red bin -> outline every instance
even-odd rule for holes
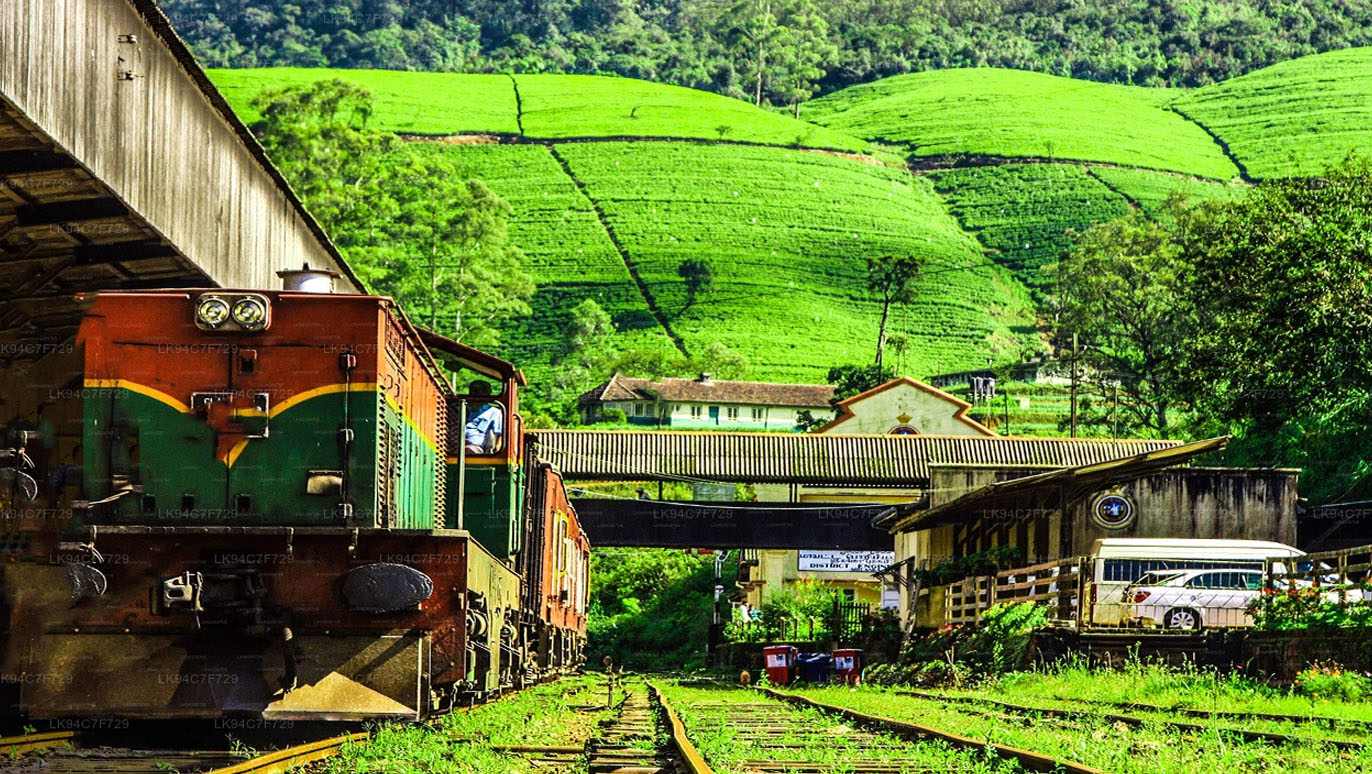
[[[861,649],[838,649],[833,651],[834,665],[834,674],[835,682],[856,684],[860,682],[861,668]]]
[[[788,685],[794,680],[796,668],[796,658],[798,651],[796,647],[788,645],[775,645],[764,647],[764,658],[767,676],[769,683],[777,685]]]

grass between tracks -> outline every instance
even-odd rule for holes
[[[892,689],[832,687],[793,690],[797,694],[864,713],[938,728],[990,743],[1016,747],[1099,768],[1118,774],[1193,774],[1197,771],[1223,771],[1229,774],[1293,774],[1319,771],[1323,774],[1350,774],[1372,770],[1372,750],[1343,751],[1322,742],[1279,744],[1244,741],[1222,729],[1220,722],[1188,719],[1206,727],[1204,731],[1184,731],[1158,723],[1146,723],[1141,729],[1089,715],[1065,719],[1007,713],[990,708],[956,707],[934,700],[898,695]],[[1013,702],[1011,697],[988,690],[983,695]]]
[[[1305,696],[1233,673],[1226,675],[1198,668],[1170,668],[1160,664],[1130,660],[1117,670],[1104,671],[1079,663],[1068,663],[1040,671],[1010,673],[991,682],[979,693],[1010,702],[1029,703],[1044,701],[1131,703],[1217,712],[1276,714],[1310,717],[1327,717],[1372,722],[1372,704],[1365,701],[1344,701]]]
[[[952,771],[978,774],[1020,772],[1016,763],[995,758],[982,751],[960,750],[940,741],[914,742],[881,732],[870,737],[851,738],[852,726],[838,716],[814,710],[790,706],[753,691],[734,688],[697,688],[668,683],[660,685],[666,698],[681,718],[690,739],[717,774],[733,774],[754,769],[747,762],[762,761],[788,761],[797,769],[831,767],[837,772],[861,769],[861,760],[881,759],[902,764],[902,771]],[[763,713],[780,715],[787,731],[762,744],[747,735],[737,719]],[[737,705],[733,713],[720,707],[720,703]]]
[[[430,772],[437,774],[520,774],[540,768],[522,757],[491,751],[490,746],[522,745],[535,746],[581,746],[600,722],[612,712],[605,707],[606,687],[603,678],[595,675],[537,686],[466,712],[450,715],[431,726],[385,724],[366,742],[346,745],[339,755],[326,761],[319,774]],[[623,699],[623,689],[617,690],[615,702]]]

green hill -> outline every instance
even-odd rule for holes
[[[209,75],[241,118],[250,123],[259,117],[250,105],[254,96],[263,90],[338,78],[366,87],[376,97],[370,127],[405,134],[446,135],[491,133],[542,139],[625,137],[724,140],[743,143],[821,148],[859,152],[868,144],[838,131],[754,107],[748,103],[708,92],[626,78],[554,74],[498,75],[338,69],[264,68],[209,70]]]
[[[806,104],[802,114],[806,119],[865,138],[904,145],[914,157],[972,155],[1089,161],[1181,172],[1208,178],[1229,179],[1239,172],[1203,128],[1162,106],[1174,96],[1170,90],[1103,84],[1023,71],[980,68],[934,71],[905,75],[848,88]]]
[[[1372,46],[1299,58],[1185,94],[1173,103],[1175,108],[1206,127],[1225,143],[1251,176],[1258,178],[1316,173],[1354,148],[1372,149]]]
[[[212,78],[249,122],[251,96],[266,88],[339,76],[367,87],[376,95],[371,125],[410,137],[421,151],[457,161],[464,174],[484,180],[514,206],[512,231],[538,284],[533,315],[505,334],[502,353],[522,363],[536,383],[546,377],[572,305],[594,297],[615,319],[621,346],[698,353],[716,340],[747,356],[752,379],[815,381],[832,365],[870,360],[879,310],[863,291],[864,257],[905,252],[925,255],[929,264],[916,302],[896,313],[892,327],[912,337],[904,362],[912,375],[974,367],[1015,357],[1037,338],[1035,302],[1048,290],[1040,267],[1061,257],[1072,232],[1137,209],[1158,218],[1170,193],[1229,198],[1244,193],[1231,154],[1254,176],[1280,171],[1294,155],[1301,166],[1338,160],[1351,147],[1369,147],[1367,75],[1372,73],[1372,48],[1290,62],[1195,92],[1104,85],[1016,71],[983,69],[920,73],[853,87],[806,105],[803,122],[718,95],[624,78],[552,75],[482,75],[280,68],[212,71]],[[693,301],[677,273],[684,260],[705,259],[715,272],[714,288]],[[888,142],[900,143],[912,157],[914,169],[879,161]]]

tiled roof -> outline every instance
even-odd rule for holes
[[[605,383],[581,396],[581,402],[595,401],[646,400],[657,398],[667,401],[698,402],[768,406],[790,406],[828,409],[835,389],[828,385],[774,383],[695,379],[668,378],[657,380],[627,377],[616,373]]]
[[[569,480],[669,480],[683,478],[746,483],[794,483],[828,485],[926,486],[931,464],[977,464],[1022,467],[1062,468],[1098,463],[1179,445],[1177,440],[1099,440],[1095,439],[801,434],[656,431],[531,430],[540,458],[556,465]]]

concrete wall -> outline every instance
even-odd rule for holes
[[[1296,508],[1298,471],[1277,469],[1179,468],[1165,471],[1124,486],[1119,490],[1133,499],[1139,511],[1138,518],[1131,527],[1114,531],[1098,527],[1090,518],[1090,501],[1073,508],[1071,535],[1073,552],[1082,553],[1088,550],[1094,540],[1107,537],[1159,538],[1166,537],[1267,540],[1294,545],[1296,541]]]

